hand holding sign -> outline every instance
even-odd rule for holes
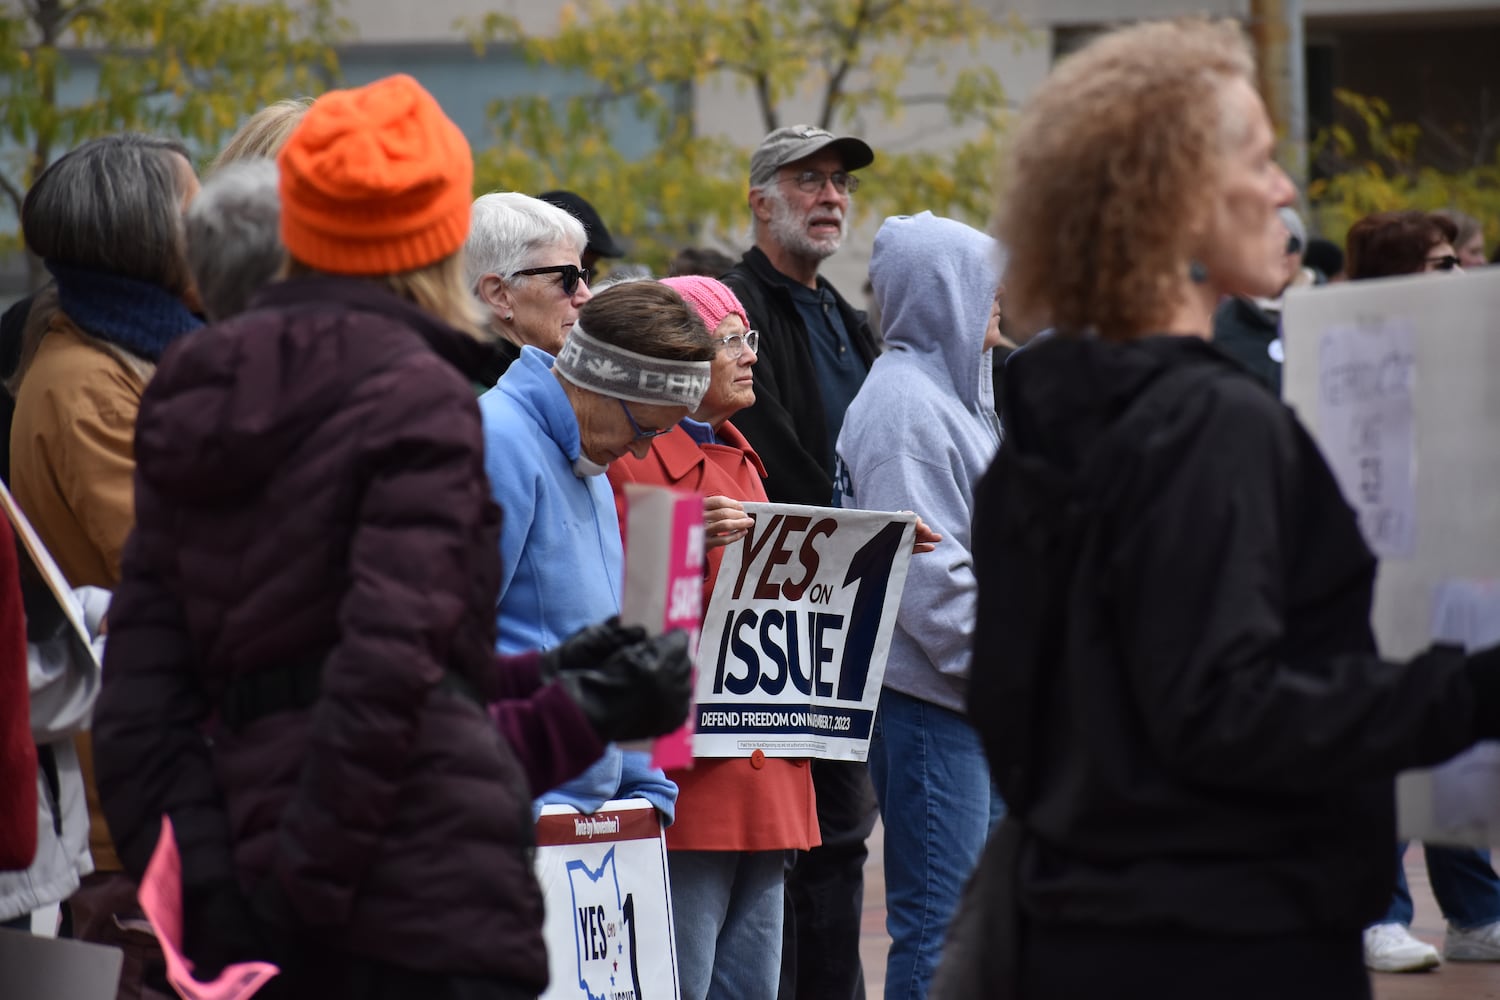
[[[724,496],[708,496],[703,499],[705,546],[712,549],[740,541],[754,527],[754,520],[746,514],[741,501]]]

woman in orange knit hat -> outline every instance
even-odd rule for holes
[[[690,668],[681,635],[654,640],[613,623],[592,627],[544,654],[497,658],[493,651],[500,515],[486,483],[480,417],[469,379],[493,346],[476,330],[461,255],[470,213],[472,162],[465,138],[415,80],[401,75],[318,99],[278,155],[288,278],[260,291],[246,312],[186,339],[163,360],[141,406],[137,439],[137,520],[112,610],[105,683],[94,721],[104,811],[128,869],[141,873],[167,814],[183,858],[184,949],[204,979],[231,962],[268,957],[282,966],[265,997],[533,999],[547,984],[541,897],[530,866],[532,786],[548,787],[581,771],[600,753],[597,689],[629,687],[681,711],[626,738],[672,729],[686,714]]]

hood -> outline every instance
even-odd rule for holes
[[[877,234],[870,264],[870,276],[887,352],[906,352],[952,389],[969,409],[994,407],[990,356],[981,346],[1004,264],[1004,254],[996,240],[962,223],[925,212],[918,215],[888,217]]]
[[[1172,368],[1185,364],[1234,365],[1201,338],[1185,336],[1152,336],[1125,343],[1108,342],[1091,337],[1049,335],[1012,354],[1006,363],[1002,421],[1007,429],[1006,446],[1022,457],[1068,475],[1076,472],[1091,445],[1124,414],[1133,401],[1156,379]]]
[[[282,281],[260,292],[246,312],[185,337],[169,351],[145,392],[136,431],[136,456],[139,473],[160,492],[191,503],[218,503],[260,487],[314,430],[338,412],[363,381],[423,343],[467,375],[490,361],[493,350],[369,280],[316,276]]]

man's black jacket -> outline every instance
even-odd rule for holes
[[[721,280],[732,289],[745,307],[751,326],[760,332],[758,360],[754,368],[755,403],[733,416],[733,425],[742,432],[758,454],[767,471],[766,490],[770,501],[825,506],[833,499],[833,458],[828,445],[828,423],[804,324],[789,290],[782,284],[768,258],[759,248],[751,248]],[[865,313],[850,306],[824,278],[818,277],[818,285],[831,291],[853,346],[868,370],[879,350]]]

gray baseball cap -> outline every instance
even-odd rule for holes
[[[779,128],[768,134],[754,151],[750,165],[750,186],[759,187],[773,180],[777,169],[829,148],[840,155],[845,171],[853,171],[869,165],[875,159],[871,147],[862,140],[851,136],[837,136],[821,128],[804,124]]]

